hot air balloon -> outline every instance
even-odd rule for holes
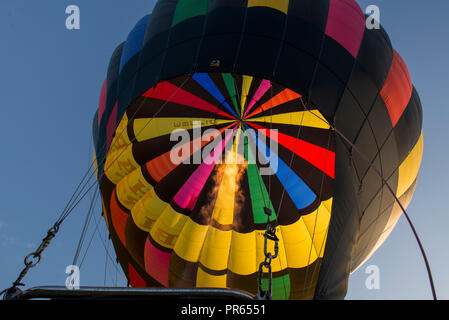
[[[151,14],[140,20],[111,57],[93,126],[97,178],[101,192],[104,216],[120,263],[131,286],[184,288],[211,287],[239,289],[253,294],[258,292],[258,270],[265,257],[264,234],[268,224],[273,226],[278,242],[278,255],[271,262],[273,299],[340,299],[346,295],[349,274],[365,262],[390,234],[402,212],[386,185],[385,180],[405,207],[410,202],[415,188],[423,148],[421,103],[404,61],[392,47],[389,37],[383,28],[369,30],[365,26],[365,16],[355,0],[159,0]],[[268,284],[268,270],[263,270],[263,286]],[[274,243],[269,240],[268,249],[274,251]],[[353,147],[369,158],[368,163]],[[351,144],[333,130],[338,129]],[[227,156],[239,161],[222,161]]]

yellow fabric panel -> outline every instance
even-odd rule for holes
[[[317,258],[317,254],[313,245],[312,244],[312,240],[306,225],[302,217],[296,222],[287,226],[280,226],[281,229],[288,261],[288,267],[293,268],[302,268],[314,262]]]
[[[278,10],[286,14],[288,13],[289,0],[248,0],[248,7],[255,7],[259,6],[268,7]]]
[[[319,208],[312,213],[302,217],[305,224],[310,234],[313,238],[313,243],[318,256],[323,257],[326,239],[331,215],[329,211],[327,210],[327,206],[331,208],[332,202],[332,198],[326,201],[329,204],[326,206],[322,202],[319,207]]]
[[[145,231],[150,232],[155,222],[169,204],[163,201],[157,196],[153,187],[151,187],[147,193],[137,202],[131,210],[131,212],[134,222],[141,230]]]
[[[258,268],[256,264],[257,259],[256,256],[256,237],[255,232],[247,233],[240,233],[232,230],[232,235],[228,269],[236,274],[243,275],[249,275],[257,272]]]
[[[152,186],[147,182],[142,173],[141,168],[137,168],[123,179],[117,184],[117,196],[120,203],[130,211],[134,206],[142,196],[146,194]]]
[[[279,254],[277,258],[272,260],[271,267],[272,265],[272,272],[277,272],[286,269],[288,266],[288,260],[287,255],[284,244],[283,235],[279,226],[276,229],[276,235],[279,239]],[[256,263],[258,268],[260,263],[264,261],[265,257],[264,250],[264,235],[265,231],[259,230],[255,232],[256,234]],[[267,241],[267,252],[274,254],[274,241]],[[264,270],[265,273],[268,270]]]
[[[196,281],[196,286],[199,287],[220,288],[226,288],[226,280],[227,276],[226,274],[218,276],[208,274],[208,273],[204,271],[200,268],[198,268],[197,276]]]
[[[141,118],[133,120],[133,130],[137,141],[141,142],[147,140],[157,137],[165,135],[170,135],[173,131],[177,129],[181,129],[188,130],[194,128],[194,121],[201,122],[201,127],[205,127],[229,123],[235,120],[221,120],[209,118]]]
[[[131,144],[131,142],[128,136],[126,126],[127,128],[128,123],[128,119],[126,113],[125,113],[122,119],[117,127],[115,131],[116,133],[111,143],[110,148],[108,152],[110,153],[123,148]]]
[[[209,227],[200,257],[200,261],[202,265],[209,269],[217,271],[227,269],[230,244],[231,244],[232,231],[223,231],[213,227]]]
[[[132,146],[130,145],[128,146],[117,150],[107,155],[105,164],[104,168],[105,174],[109,180],[115,184],[117,184],[127,175],[136,169],[140,167],[134,158],[132,151]]]
[[[181,258],[187,261],[194,263],[198,262],[203,245],[209,226],[207,225],[200,225],[193,221],[189,218],[185,224],[179,236],[174,248],[175,253]]]
[[[396,195],[399,197],[403,195],[412,184],[416,178],[418,174],[421,163],[423,150],[423,135],[421,131],[421,135],[417,143],[410,153],[404,161],[399,168],[399,175],[397,191]]]
[[[156,221],[150,232],[152,238],[159,244],[166,248],[172,249],[173,248],[182,229],[188,218],[186,215],[181,214],[177,212],[169,205],[168,205]]]
[[[243,116],[246,102],[249,90],[250,89],[253,78],[254,77],[244,75],[243,78],[241,96],[241,116]]]
[[[325,129],[329,129],[329,125],[328,125],[323,121],[319,119],[323,117],[317,110],[313,110],[309,112],[301,111],[289,113],[279,114],[248,119],[248,121],[255,122],[260,122],[282,124],[295,125],[299,125],[309,127],[320,128]],[[315,115],[319,116],[320,118],[316,117]]]

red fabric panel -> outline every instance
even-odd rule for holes
[[[409,72],[401,56],[394,50],[394,55],[392,64],[383,87],[381,91],[381,95],[387,107],[393,126],[394,128],[411,99],[413,88]]]
[[[152,245],[148,238],[147,239],[145,245],[144,254],[145,268],[148,274],[157,281],[166,287],[168,287],[168,277],[171,254],[162,251],[158,249]]]
[[[353,57],[357,57],[358,52],[361,44],[365,28],[365,17],[359,5],[353,0],[330,0],[328,19],[325,33],[339,43],[350,52]]]
[[[100,123],[104,112],[106,107],[107,86],[107,79],[105,79],[102,86],[100,95],[98,113],[98,125],[100,128]]]
[[[145,281],[141,278],[137,271],[134,269],[130,263],[128,263],[128,277],[130,285],[135,288],[142,287],[140,288],[145,287],[147,286]]]
[[[111,212],[112,224],[114,228],[114,229],[123,245],[126,247],[126,243],[125,230],[126,222],[128,218],[128,214],[120,208],[116,198],[116,194],[115,191],[112,193],[110,206]]]

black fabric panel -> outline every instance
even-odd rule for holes
[[[393,132],[397,145],[398,155],[398,159],[401,164],[416,144],[420,136],[422,128],[423,117],[422,116],[422,108],[419,96],[415,88],[414,87],[410,101],[401,117],[393,130]]]
[[[171,26],[174,14],[177,6],[178,0],[166,0],[162,1],[157,1],[154,7],[152,12],[152,16],[147,28],[143,42],[143,46],[147,45],[149,41],[157,35],[168,30]]]
[[[362,154],[367,157],[370,162],[374,160],[375,156],[378,154],[379,150],[374,137],[373,131],[368,122],[365,122],[355,143],[355,145]],[[358,152],[354,151],[352,157],[357,172],[360,179],[364,179],[363,178],[369,167],[369,164]]]
[[[370,77],[375,86],[380,90],[381,90],[391,66],[393,58],[393,49],[389,37],[382,27],[379,29],[365,30],[360,49],[358,53],[357,60],[360,66]]]
[[[382,198],[383,194],[382,189],[374,196],[370,203],[365,210],[363,210],[360,224],[359,235],[358,237],[360,238],[360,235],[366,232],[367,230],[375,220],[379,214],[380,212]],[[356,248],[355,252],[357,253],[361,249],[357,247]]]
[[[246,22],[244,33],[249,34],[266,37],[274,39],[281,39],[283,33],[286,17],[284,13],[274,9],[266,7],[250,7],[247,9]]]
[[[354,96],[359,104],[361,109],[363,110],[365,114],[368,114],[379,92],[379,90],[375,84],[371,79],[368,73],[366,73],[357,61],[356,61],[350,78],[348,82],[348,87],[351,92]]]
[[[341,100],[335,116],[335,127],[349,140],[354,143],[357,136],[359,132],[361,127],[365,121],[366,117],[364,113],[360,109],[359,105],[352,94],[348,89],[345,89],[343,96]]]
[[[317,299],[343,299],[346,294],[351,262],[351,255],[356,239],[357,231],[359,227],[359,212],[357,197],[357,190],[358,186],[354,184],[354,172],[348,162],[349,152],[340,137],[336,137],[336,175],[334,183],[334,196],[332,212],[324,256],[314,298]]]
[[[284,43],[280,53],[279,60],[275,73],[274,80],[278,83],[285,86],[298,93],[307,96],[310,88],[310,82],[313,76],[315,67],[317,61],[309,55],[304,52],[294,48],[294,47]]]
[[[189,41],[202,36],[203,35],[204,25],[206,18],[207,17],[203,15],[199,15],[188,19],[181,22],[172,27],[169,40],[169,47],[171,47],[186,41]]]
[[[388,186],[384,186],[382,195],[381,208],[381,212],[385,211],[385,210],[393,204],[396,200],[395,201],[395,196],[391,193],[387,187]],[[399,178],[399,170],[397,169],[387,180],[388,184],[389,184],[393,191],[396,191],[397,189]]]
[[[110,61],[107,73],[107,91],[106,106],[106,110],[112,110],[113,106],[114,106],[117,99],[117,95],[119,72],[120,63],[123,50],[125,42],[122,42],[115,50],[110,60]]]
[[[236,57],[239,46],[240,38],[240,34],[220,34],[222,35],[207,36],[203,38],[198,61],[198,69],[204,72],[216,72],[231,73],[233,70]],[[219,67],[211,66],[211,61],[218,60],[220,65]]]
[[[340,81],[346,84],[351,74],[355,60],[353,56],[342,46],[335,40],[330,37],[326,36],[324,38],[323,46],[320,58],[320,62],[324,65],[336,75]]]
[[[270,79],[272,75],[276,60],[281,43],[281,41],[253,35],[243,34],[241,46],[237,60],[237,65],[236,72],[242,74],[251,75],[265,79]]]
[[[127,106],[134,100],[134,88],[136,80],[137,70],[138,65],[140,57],[140,52],[129,59],[121,71],[120,76],[118,83],[118,107],[117,111],[118,117],[117,122],[120,122],[122,116],[126,111]]]
[[[329,8],[329,1],[327,0],[320,1],[312,0],[304,0],[302,1],[290,1],[288,13],[286,36],[285,41],[296,48],[308,53],[313,57],[317,58],[320,53],[322,41],[326,26]]]
[[[315,292],[315,286],[318,280],[318,277],[320,273],[320,267],[322,263],[322,259],[318,259],[310,265],[306,267],[302,268],[288,268],[291,286],[290,291],[290,300],[301,300],[308,299],[312,299]]]
[[[256,273],[249,275],[243,275],[236,274],[228,270],[227,273],[226,282],[226,286],[230,288],[235,288],[235,289],[244,291],[249,293],[256,294],[258,291],[258,280],[257,273]]]
[[[368,120],[372,127],[375,128],[374,133],[375,138],[379,146],[383,145],[393,129],[390,117],[388,113],[388,110],[383,99],[381,95],[378,95],[374,104],[368,116]]]
[[[359,190],[359,208],[363,211],[367,208],[370,202],[381,189],[383,184],[381,177],[379,177],[373,168],[369,168],[361,183]],[[381,163],[378,157],[373,161],[372,165],[380,171],[381,171]]]
[[[216,0],[210,2],[209,11],[204,30],[204,36],[199,54],[198,65],[199,69],[205,72],[232,72],[234,64],[239,47],[242,32],[244,25],[246,6],[242,0]],[[219,60],[220,66],[211,66],[211,62],[215,60]]]
[[[144,93],[159,82],[161,69],[164,63],[165,54],[162,53],[147,61],[150,61],[143,66],[142,65],[137,76],[134,94],[136,98]],[[143,51],[141,55],[142,58]]]
[[[127,250],[137,264],[144,270],[145,270],[144,256],[144,252],[145,244],[148,234],[148,232],[143,231],[136,226],[134,222],[132,217],[129,217],[126,222],[125,229],[125,233]]]
[[[193,40],[182,43],[178,45],[167,50],[160,77],[159,81],[167,80],[181,75],[190,74],[194,72],[196,58],[197,58],[198,49],[201,41],[199,38]],[[184,23],[181,23],[176,26],[180,26]]]
[[[214,11],[218,9],[229,8],[241,8],[246,9],[247,5],[247,0],[210,0],[209,9],[209,13]]]
[[[313,82],[310,91],[310,99],[324,117],[331,123],[334,123],[333,118],[337,107],[345,89],[345,84],[338,79],[334,73],[333,73],[326,67],[321,64],[318,64]]]
[[[399,157],[398,150],[398,145],[395,139],[394,135],[390,135],[381,149],[379,153],[382,164],[382,173],[386,179],[387,178],[390,177],[393,172],[398,168],[401,162]]]
[[[169,272],[169,287],[178,288],[192,288],[196,287],[196,280],[198,268],[198,263],[193,263],[185,261],[173,252],[170,259]]]

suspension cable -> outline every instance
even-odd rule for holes
[[[0,295],[4,294],[4,299],[12,299],[21,294],[23,292],[17,287],[25,285],[21,282],[30,269],[36,267],[41,261],[42,257],[42,253],[59,231],[60,226],[81,201],[82,201],[92,188],[97,185],[96,180],[83,194],[83,190],[88,186],[89,182],[96,173],[98,173],[98,166],[93,171],[85,183],[84,181],[93,167],[95,162],[94,160],[91,165],[76,188],[61,214],[54,224],[49,230],[46,236],[37,250],[27,255],[24,260],[25,267],[23,268],[18,277],[13,283],[12,287],[5,289],[0,292]],[[190,74],[177,89],[173,93],[167,101],[165,101],[155,114],[150,118],[140,130],[126,146],[127,147],[133,143],[141,133],[163,109],[192,76]],[[107,168],[103,170],[102,175],[96,179],[100,182],[107,170],[115,163],[125,150],[125,147],[113,160]],[[103,162],[106,158],[107,154],[105,154],[101,160]],[[143,100],[139,107],[140,108],[143,104]],[[106,141],[103,146],[103,149],[106,145]],[[133,116],[133,117],[137,114],[137,110]],[[35,259],[34,261],[30,260],[31,258]],[[122,132],[126,129],[124,128]]]

